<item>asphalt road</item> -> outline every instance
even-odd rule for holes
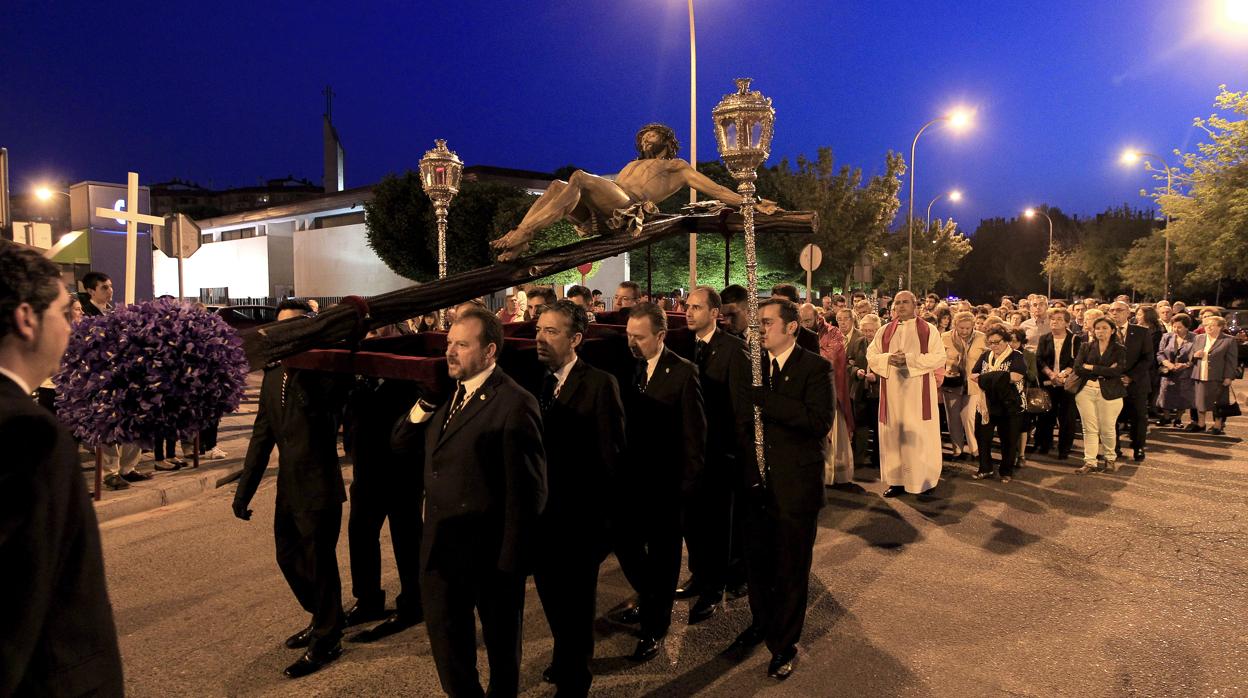
[[[947,463],[938,499],[881,499],[879,482],[863,482],[861,493],[830,491],[816,547],[810,606],[797,672],[783,685],[767,678],[765,649],[736,665],[717,655],[750,620],[746,599],[730,602],[725,612],[698,626],[686,627],[687,604],[681,601],[663,654],[637,667],[624,658],[635,644],[629,627],[599,619],[595,696],[1248,696],[1248,445],[1248,420],[1237,419],[1223,438],[1153,429],[1148,460],[1110,475],[1076,476],[1074,459],[1064,464],[1038,457],[1010,484],[970,480],[971,465]],[[272,528],[274,481],[269,477],[253,501],[253,521],[241,522],[230,515],[233,485],[178,504],[102,525],[111,597],[116,611],[129,694],[136,696],[305,695],[347,696],[440,695],[423,625],[373,645],[348,645],[341,659],[321,672],[293,682],[280,673],[298,654],[282,647],[281,640],[307,623],[275,564]],[[522,692],[527,696],[554,695],[539,676],[550,660],[551,640],[532,582],[527,595]],[[631,592],[611,557],[600,577],[599,606],[603,614],[625,602]],[[392,600],[398,584],[385,534],[383,579]],[[350,601],[344,515],[339,554],[347,605]]]

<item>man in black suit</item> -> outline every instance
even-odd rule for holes
[[[1047,454],[1052,448],[1054,424],[1058,425],[1058,460],[1066,460],[1071,450],[1075,433],[1075,413],[1074,396],[1064,389],[1066,380],[1073,380],[1075,360],[1083,339],[1069,329],[1071,317],[1070,312],[1061,306],[1048,310],[1050,332],[1039,336],[1036,355],[1037,367],[1042,383],[1051,397],[1052,409],[1039,416],[1035,438],[1038,453]]]
[[[286,668],[285,675],[295,679],[317,671],[340,656],[344,620],[336,548],[341,528],[342,506],[346,496],[337,453],[337,377],[273,364],[266,366],[253,430],[233,503],[234,516],[246,521],[252,516],[248,506],[263,477],[275,445],[279,453],[274,531],[277,561],[291,589],[304,610],[313,615],[309,625],[286,639],[285,644],[290,649],[308,648],[298,660]],[[287,299],[278,305],[278,322],[301,322],[311,310],[304,300]]]
[[[739,482],[737,420],[736,411],[749,383],[749,364],[744,341],[717,328],[721,301],[719,292],[704,286],[694,289],[689,295],[686,317],[689,328],[694,334],[692,360],[697,367],[704,400],[708,434],[705,465],[684,503],[684,528],[691,579],[676,590],[677,598],[698,597],[690,610],[689,623],[696,624],[709,618],[719,609],[727,581],[734,531],[732,496]]]
[[[80,473],[77,445],[69,432],[31,397],[32,390],[57,371],[70,335],[70,296],[61,282],[58,267],[35,252],[0,240],[0,443],[5,455],[0,460],[0,637],[0,696],[88,695],[121,696],[124,688],[116,631],[106,585],[97,521]]]
[[[752,624],[730,645],[729,654],[741,656],[763,641],[772,653],[768,674],[783,681],[792,673],[805,614],[818,511],[824,505],[822,443],[833,423],[834,392],[830,362],[795,345],[795,336],[799,326],[797,305],[786,299],[770,299],[760,306],[760,319],[764,385],[749,391],[753,403],[761,408],[764,427],[765,471],[760,474],[755,455],[752,410],[741,410],[741,431],[749,445],[742,471],[754,500],[746,508],[749,515],[747,549],[750,606],[753,615]]]
[[[625,620],[640,620],[639,640],[631,659],[642,662],[657,655],[669,628],[681,563],[681,501],[703,469],[706,438],[706,419],[696,367],[664,346],[668,320],[663,310],[651,303],[641,303],[630,309],[626,330],[629,347],[637,361],[632,382],[624,391],[628,449],[619,484],[622,501],[632,503],[629,511],[618,514],[615,553],[628,580],[640,597],[638,605],[626,613]]]
[[[1118,421],[1129,423],[1130,444],[1133,450],[1133,462],[1144,461],[1148,424],[1148,397],[1151,387],[1151,372],[1156,359],[1146,328],[1130,323],[1131,313],[1130,306],[1122,300],[1116,300],[1110,307],[1109,316],[1117,326],[1119,338],[1125,348],[1125,362],[1122,380],[1128,389]]]
[[[450,696],[483,696],[476,662],[476,612],[480,617],[490,669],[489,696],[515,696],[518,691],[525,579],[531,568],[537,521],[547,497],[545,456],[541,436],[541,418],[537,400],[495,365],[504,341],[501,321],[482,307],[463,305],[447,335],[447,373],[458,382],[452,398],[436,409],[419,401],[405,421],[396,425],[396,440],[413,425],[427,422],[424,467],[425,519],[421,549],[421,594],[432,653],[443,690]]]
[[[744,339],[748,324],[748,290],[741,286],[734,284],[725,287],[721,293],[721,310],[720,315],[724,322],[724,328],[727,333],[733,336]]]
[[[820,354],[819,336],[812,330],[799,325],[796,336],[797,345],[805,350],[816,354]],[[796,286],[789,284],[778,284],[772,287],[772,297],[786,299],[796,304],[802,303]]]
[[[539,384],[531,388],[541,407],[549,496],[539,521],[534,574],[537,589],[554,641],[554,658],[543,677],[557,686],[558,696],[587,696],[592,680],[590,668],[594,648],[593,627],[596,614],[596,588],[600,565],[610,550],[607,503],[614,498],[614,479],[624,447],[624,414],[616,378],[579,358],[576,351],[587,331],[588,317],[583,305],[563,299],[542,311],[536,322],[536,347],[539,360],[547,368]]]

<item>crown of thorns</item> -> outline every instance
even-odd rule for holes
[[[679,142],[673,129],[663,124],[655,122],[643,126],[637,133],[635,137],[635,146],[639,155],[644,155],[642,140],[643,135],[649,131],[654,131],[660,134],[664,142],[668,157],[675,158],[679,150]]]

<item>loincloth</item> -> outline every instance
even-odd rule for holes
[[[577,232],[581,237],[588,237],[604,233],[603,224],[611,232],[626,231],[630,237],[639,237],[643,229],[645,216],[655,214],[659,212],[657,205],[649,201],[641,201],[622,208],[615,209],[610,217],[603,221],[596,212],[591,211],[589,220],[574,225]]]

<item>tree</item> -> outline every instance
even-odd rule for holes
[[[1190,266],[1190,283],[1209,285],[1225,278],[1248,281],[1248,118],[1229,119],[1215,113],[1207,119],[1195,119],[1194,124],[1208,135],[1209,142],[1199,144],[1197,152],[1183,155],[1182,171],[1178,172],[1179,190],[1169,196],[1161,186],[1153,195],[1162,209],[1172,220],[1170,231],[1174,255]],[[1248,92],[1231,92],[1222,84],[1215,100],[1215,107],[1248,117]]]
[[[917,293],[935,289],[939,283],[949,281],[964,257],[973,249],[970,241],[959,231],[956,223],[953,219],[943,222],[938,219],[932,222],[931,226],[916,229],[913,250],[913,280],[910,287]],[[908,270],[907,256],[909,245],[909,236],[903,229],[902,233],[888,236],[875,263],[878,286],[891,288],[896,279],[905,277]],[[888,251],[888,255],[884,256],[882,251]]]
[[[1056,293],[1063,293],[1070,297],[1086,293],[1089,288],[1087,278],[1087,272],[1083,262],[1083,257],[1077,248],[1059,246],[1055,244],[1054,249],[1043,264],[1043,271],[1047,274],[1052,272],[1053,282],[1053,287]]]

